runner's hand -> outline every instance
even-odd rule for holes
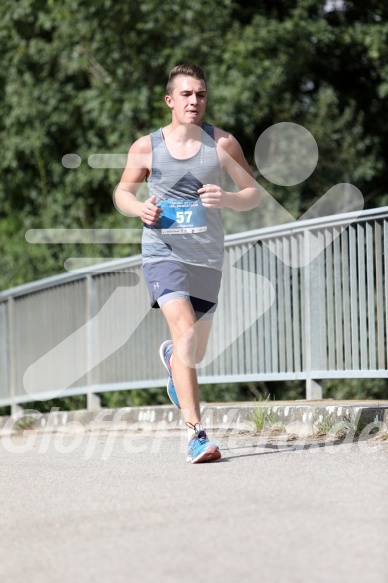
[[[207,184],[198,190],[199,196],[205,208],[221,208],[226,206],[226,201],[227,195],[223,189],[219,185]]]
[[[154,226],[159,219],[161,212],[162,214],[162,210],[154,204],[158,198],[154,195],[144,203],[139,216],[140,216],[142,222],[149,226]]]

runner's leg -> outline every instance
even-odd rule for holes
[[[177,298],[179,299],[171,299],[162,306],[162,311],[169,327],[174,348],[172,371],[174,383],[179,402],[185,421],[194,425],[200,422],[200,416],[199,395],[197,377],[195,368],[198,336],[197,335],[196,316],[190,301],[185,299]]]
[[[213,321],[211,318],[207,320],[198,320],[195,326],[197,331],[197,346],[196,350],[195,363],[198,364],[204,359],[210,334]]]

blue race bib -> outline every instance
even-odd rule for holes
[[[199,198],[198,200],[166,200],[161,202],[161,208],[163,212],[160,218],[160,226],[162,234],[186,234],[203,232],[207,230],[206,213],[206,209]]]

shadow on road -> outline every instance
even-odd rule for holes
[[[363,442],[367,441],[367,438],[358,440],[353,439],[349,440],[344,439],[337,439],[333,441],[303,444],[294,443],[289,445],[285,444],[269,443],[255,444],[222,449],[224,456],[224,452],[228,452],[233,450],[252,449],[257,448],[270,450],[272,451],[264,451],[252,453],[245,453],[237,455],[232,455],[228,457],[223,457],[222,460],[226,461],[242,457],[269,455],[313,450],[321,448],[334,447],[342,445]]]

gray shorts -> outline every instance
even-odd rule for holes
[[[216,269],[167,260],[163,261],[146,263],[143,267],[144,276],[150,296],[151,306],[155,308],[160,308],[169,300],[182,298],[190,301],[196,314],[197,319],[212,319],[217,306],[219,290],[221,282],[222,272]]]

